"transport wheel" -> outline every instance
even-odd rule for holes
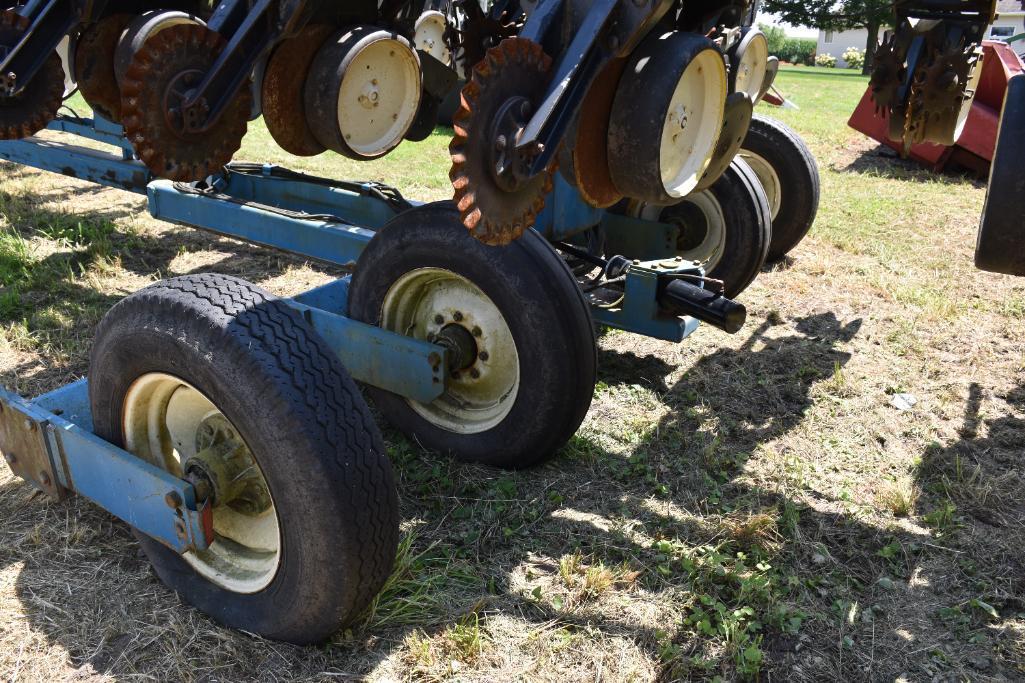
[[[159,577],[185,600],[228,626],[293,643],[321,642],[360,613],[380,589],[392,568],[398,539],[397,495],[383,442],[358,389],[321,338],[292,309],[261,289],[233,277],[205,274],[170,279],[145,288],[114,306],[99,325],[91,357],[89,391],[96,434],[193,483],[199,496],[211,504],[215,539],[207,550],[179,554],[137,531],[138,539]]]
[[[676,255],[705,264],[706,276],[724,281],[726,297],[734,298],[746,289],[756,277],[764,263],[771,238],[771,224],[767,199],[753,170],[743,160],[735,159],[727,170],[709,189],[691,194],[674,205],[664,206],[632,201],[626,206],[628,214],[638,218],[679,225]]]
[[[805,143],[792,129],[775,119],[760,115],[754,115],[746,137],[739,154],[756,173],[768,199],[772,218],[772,237],[767,258],[769,262],[778,261],[795,248],[809,231],[817,214],[820,192],[820,181],[815,159]]]
[[[368,391],[382,414],[413,441],[429,449],[448,453],[462,460],[509,468],[527,467],[548,458],[574,434],[588,410],[596,378],[596,349],[589,306],[564,262],[541,236],[532,230],[503,249],[485,246],[465,230],[454,203],[442,202],[404,212],[379,231],[359,259],[349,292],[349,314],[355,319],[447,347],[450,373],[445,393],[431,403],[421,403],[369,386]]]

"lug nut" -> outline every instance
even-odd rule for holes
[[[453,315],[454,320],[458,322],[463,320],[463,314],[459,311],[455,311]]]
[[[476,368],[471,368],[470,373],[471,377],[474,379],[478,379],[480,376],[480,371]]]
[[[444,322],[444,318],[442,315],[438,314],[434,317],[434,322],[439,325],[443,324]]]
[[[487,351],[481,351],[478,356],[481,361],[486,361],[489,359],[489,355]]]
[[[473,336],[477,337],[481,337],[482,335],[482,331],[480,327],[479,326],[475,326],[472,328],[472,332]]]

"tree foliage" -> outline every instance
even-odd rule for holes
[[[841,31],[850,29],[878,27],[892,23],[893,17],[893,0],[812,0],[765,0],[762,6],[763,11],[778,15],[784,22],[797,26],[808,26],[821,29]]]
[[[891,24],[894,18],[893,0],[764,0],[762,7],[764,11],[778,15],[782,21],[795,26],[808,26],[825,30],[839,31],[863,28],[868,32],[865,61],[863,72],[869,73],[877,42],[880,28]]]

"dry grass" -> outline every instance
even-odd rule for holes
[[[156,580],[126,527],[83,500],[49,504],[4,471],[0,478],[0,675],[11,680],[397,680],[653,680],[760,677],[767,680],[1010,680],[1025,677],[1025,501],[1021,462],[1025,433],[1025,281],[973,271],[971,254],[984,188],[968,179],[934,176],[888,157],[843,124],[865,81],[808,69],[782,73],[781,84],[803,107],[779,113],[807,138],[822,165],[824,201],[814,230],[789,261],[766,271],[744,296],[751,322],[733,338],[706,327],[678,346],[613,331],[600,339],[600,383],[583,429],[550,465],[511,474],[440,459],[386,431],[400,483],[404,539],[393,580],[361,622],[321,648],[294,648],[223,629],[180,602]],[[0,374],[4,385],[30,395],[84,375],[92,330],[112,302],[158,278],[206,269],[236,274],[288,295],[336,275],[285,256],[150,220],[137,197],[7,165],[0,204]],[[438,199],[446,194],[444,136],[367,167],[323,156],[304,167],[323,173],[394,181],[412,196]],[[257,127],[242,156],[266,156],[266,133]],[[913,410],[897,411],[889,399],[901,391],[918,397]]]

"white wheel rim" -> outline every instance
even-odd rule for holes
[[[766,74],[769,54],[767,40],[763,33],[757,32],[751,36],[737,66],[737,72],[735,82],[735,91],[747,94],[754,103],[758,101]]]
[[[188,459],[196,455],[203,438],[201,432],[212,424],[227,425],[241,446],[248,450],[237,431],[209,399],[188,383],[165,373],[149,373],[134,381],[125,398],[123,417],[126,450],[179,477],[183,477],[183,466]],[[280,561],[281,540],[276,509],[271,498],[270,507],[256,514],[243,513],[228,505],[216,505],[213,509],[214,540],[205,551],[187,551],[182,557],[199,574],[216,585],[236,593],[255,593],[268,586],[276,574]],[[268,498],[270,493],[259,466],[247,475],[263,486]]]
[[[727,86],[725,65],[720,52],[705,48],[687,66],[674,91],[663,127],[660,150],[660,172],[665,192],[671,197],[680,198],[690,193],[696,186],[711,160],[723,119]]]
[[[721,205],[712,192],[707,190],[690,195],[678,204],[669,207],[649,204],[642,204],[634,208],[633,213],[636,217],[651,221],[671,223],[678,226],[681,232],[677,243],[687,247],[677,249],[676,255],[686,260],[700,262],[708,270],[714,268],[721,259],[725,250],[726,230],[726,223]],[[685,222],[680,215],[680,209],[689,209],[691,221]],[[703,221],[703,224],[695,224],[695,220]]]
[[[445,34],[447,27],[447,21],[444,14],[434,9],[423,13],[415,24],[414,44],[417,49],[427,53],[444,64],[451,65],[451,53],[445,41]]]
[[[520,379],[518,354],[512,333],[502,313],[490,298],[470,280],[454,272],[439,268],[423,268],[407,272],[391,286],[382,305],[382,328],[416,338],[436,342],[455,331],[464,339],[473,339],[472,364],[454,370],[448,379],[445,392],[431,403],[407,401],[415,412],[430,423],[447,431],[460,434],[475,434],[493,428],[507,416],[516,400]]]
[[[778,175],[772,166],[762,156],[741,148],[739,155],[751,166],[758,178],[765,192],[770,207],[771,219],[775,219],[780,209],[782,197],[781,183]]]
[[[399,144],[410,127],[418,110],[421,94],[421,81],[419,60],[414,50],[402,41],[383,37],[368,44],[354,56],[342,77],[337,102],[337,122],[346,144],[354,153],[367,157],[381,156]]]

